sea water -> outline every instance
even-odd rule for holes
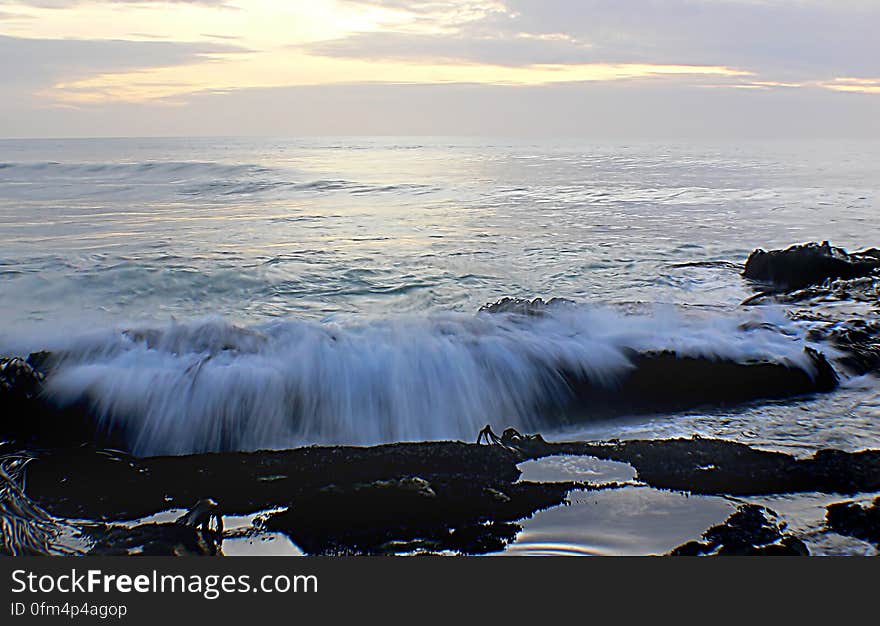
[[[102,420],[124,423],[132,448],[142,454],[449,438],[471,440],[485,423],[542,431],[548,437],[653,437],[698,434],[804,451],[827,445],[849,449],[880,444],[880,401],[875,378],[844,379],[843,389],[830,395],[718,410],[617,418],[560,431],[533,413],[537,401],[566,393],[557,370],[576,371],[600,384],[611,384],[628,371],[630,350],[667,350],[712,358],[773,360],[802,367],[807,326],[788,319],[782,306],[740,307],[754,289],[739,276],[749,251],[821,239],[854,249],[880,245],[880,148],[867,142],[692,144],[409,137],[405,138],[1,140],[0,145],[0,354],[21,354],[46,349],[65,356],[47,387],[60,404],[88,396]],[[527,323],[515,316],[476,314],[480,306],[503,297],[566,297],[576,305]]]

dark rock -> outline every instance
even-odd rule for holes
[[[852,279],[836,279],[817,285],[813,285],[792,291],[782,292],[772,290],[761,292],[745,300],[742,304],[747,305],[763,304],[769,302],[788,304],[807,303],[814,306],[834,302],[847,302],[875,304],[880,302],[880,274]]]
[[[287,511],[270,516],[264,523],[266,528],[283,532],[308,554],[377,554],[429,547],[431,551],[452,550],[466,554],[477,554],[500,549],[519,532],[519,527],[511,522],[528,517],[538,510],[561,504],[574,485],[569,483],[540,484],[530,483],[475,482],[465,479],[434,479],[428,486],[417,490],[385,484],[361,485],[320,491],[297,498]]]
[[[808,556],[809,552],[805,544],[795,536],[784,531],[784,526],[774,519],[776,514],[763,507],[750,504],[742,505],[722,524],[711,527],[703,535],[703,541],[691,541],[669,552],[671,556],[698,556],[703,555],[736,556]]]
[[[39,424],[46,411],[41,397],[44,375],[32,367],[26,360],[16,357],[0,357],[0,406],[3,410],[0,420],[0,440],[7,439],[18,440],[27,439],[38,434]]]
[[[0,403],[6,406],[16,403],[22,403],[35,400],[41,390],[44,376],[30,365],[26,360],[16,357],[0,357]]]
[[[86,534],[94,537],[95,543],[87,554],[91,556],[212,556],[220,554],[221,540],[213,531],[207,531],[177,523],[147,523],[131,527],[118,525],[86,527]]]
[[[831,529],[839,534],[851,536],[880,546],[880,497],[877,497],[870,506],[863,506],[854,502],[842,502],[829,505],[826,509],[826,522]]]
[[[823,329],[814,331],[813,337],[829,341],[845,355],[835,360],[855,375],[859,375],[880,370],[880,320],[850,319],[842,322],[829,324]]]
[[[46,353],[34,353],[27,360],[16,357],[0,357],[0,406],[3,410],[0,420],[0,441],[7,440],[15,441],[22,445],[59,446],[80,445],[84,443],[96,443],[106,446],[124,446],[119,433],[110,431],[96,423],[89,408],[82,403],[60,408],[47,399],[44,393],[45,374],[37,367],[52,358]]]
[[[880,369],[880,324],[868,314],[868,319],[852,317],[864,314],[865,305],[877,306],[880,302],[880,253],[875,249],[852,253],[824,242],[797,245],[781,250],[770,251],[756,250],[749,257],[743,275],[748,278],[770,284],[771,288],[744,300],[743,305],[754,305],[772,302],[787,304],[809,304],[811,309],[791,312],[792,317],[820,322],[811,331],[811,340],[828,340],[845,355],[835,359],[848,372],[860,375]],[[828,307],[823,304],[848,302],[847,307]]]
[[[627,415],[687,410],[703,406],[732,406],[756,400],[791,397],[834,390],[839,382],[836,372],[823,355],[808,347],[804,349],[812,362],[815,372],[810,372],[783,363],[761,362],[741,363],[727,360],[681,356],[671,352],[632,354],[634,368],[620,380],[616,387],[599,386],[581,376],[567,372],[562,373],[573,396],[571,403],[563,408],[561,418],[583,416],[592,419],[623,414]]]
[[[214,495],[226,513],[246,513],[286,506],[286,512],[273,514],[264,523],[266,528],[283,531],[305,551],[315,554],[377,554],[408,549],[453,550],[469,554],[498,549],[519,530],[510,524],[540,509],[560,504],[574,484],[543,485],[517,482],[519,455],[501,447],[438,442],[422,444],[398,444],[368,448],[305,448],[291,451],[242,454],[216,454],[136,459],[122,454],[80,450],[73,459],[70,451],[37,459],[29,470],[29,492],[35,500],[46,504],[54,514],[96,520],[133,519]],[[108,554],[136,549],[148,553],[165,552],[180,542],[190,552],[197,545],[182,539],[198,535],[160,525],[142,525],[136,533],[125,533],[122,529],[108,530],[111,535],[95,551]]]
[[[838,376],[825,356],[808,347],[804,351],[809,355],[814,371],[810,372],[789,364],[766,361],[742,362],[721,359],[684,356],[671,352],[630,352],[633,369],[623,374],[615,386],[598,385],[581,371],[559,370],[569,394],[559,397],[555,405],[535,406],[535,413],[551,417],[545,423],[556,426],[616,416],[688,410],[704,406],[730,406],[763,399],[775,399],[831,391],[838,387]],[[547,301],[536,299],[503,298],[495,303],[484,305],[480,313],[511,313],[526,316],[542,316],[555,308],[574,306],[573,302],[558,298]]]
[[[205,545],[210,517],[280,509],[265,518],[264,527],[286,534],[309,554],[373,554],[450,551],[475,555],[503,548],[520,530],[517,522],[539,510],[564,503],[570,489],[587,487],[573,483],[520,483],[517,462],[559,454],[577,454],[629,463],[636,469],[639,480],[653,487],[711,495],[753,495],[806,492],[860,493],[880,490],[880,450],[869,450],[853,453],[825,449],[806,459],[717,439],[632,440],[601,443],[574,442],[556,443],[525,435],[489,445],[448,442],[405,443],[371,447],[311,447],[278,452],[228,453],[138,459],[119,452],[89,448],[59,449],[39,453],[27,466],[28,501],[41,514],[40,542],[51,542],[51,527],[60,520],[91,520],[96,553],[212,553]],[[703,541],[681,547],[677,553],[755,553],[789,553],[801,549],[794,539],[774,534],[774,526],[749,509],[728,521],[726,529],[709,529]],[[185,508],[200,500],[208,505],[194,508],[176,524],[139,524],[136,531],[119,523],[175,508]],[[829,520],[843,519],[837,508],[829,511]]]
[[[850,373],[860,375],[880,369],[880,278],[880,274],[872,277],[833,281],[822,285],[816,285],[786,293],[761,293],[748,299],[744,304],[754,305],[769,302],[788,304],[799,304],[803,308],[793,309],[788,314],[791,319],[810,323],[809,340],[829,342],[843,354],[834,356],[834,362]]]
[[[298,498],[341,490],[354,497],[369,486],[371,496],[381,496],[383,486],[391,492],[401,491],[412,494],[423,479],[433,486],[435,479],[459,479],[489,486],[514,482],[520,475],[517,455],[498,446],[480,446],[455,442],[428,442],[391,444],[371,447],[336,446],[247,453],[218,453],[138,459],[122,452],[84,447],[48,451],[38,456],[28,467],[28,490],[31,497],[47,506],[54,514],[65,517],[107,520],[137,519],[172,507],[186,508],[202,498],[212,498],[221,504],[222,514],[242,514],[287,505]]]
[[[880,259],[870,251],[850,254],[844,249],[831,246],[828,242],[795,245],[783,250],[766,251],[759,249],[752,252],[746,263],[743,276],[747,278],[769,284],[784,290],[800,289],[812,285],[820,284],[830,279],[851,279],[869,275],[880,266]]]
[[[96,539],[95,554],[212,554],[205,546],[211,532],[207,525],[213,515],[256,512],[274,508],[287,509],[266,518],[264,527],[286,533],[305,551],[316,554],[379,554],[406,551],[450,550],[472,554],[501,549],[520,529],[511,522],[531,515],[535,510],[560,504],[574,484],[542,485],[517,482],[519,454],[501,447],[438,442],[419,444],[397,444],[368,448],[346,447],[321,448],[313,447],[281,452],[235,453],[137,459],[121,453],[86,448],[48,452],[33,461],[28,472],[28,491],[35,502],[46,503],[53,515],[90,520],[98,524],[89,531]],[[175,524],[143,524],[130,528],[118,525],[119,520],[136,519],[175,507],[185,506],[197,499],[210,505],[193,508]],[[206,497],[223,503],[221,508]]]
[[[548,443],[542,452],[530,451],[537,456],[556,454],[585,454],[604,459],[627,462],[637,470],[637,478],[651,486],[707,495],[760,495],[803,492],[854,493],[880,490],[880,450],[866,450],[852,453],[835,450],[819,450],[811,458],[799,459],[787,454],[755,449],[732,440],[701,439],[634,440],[600,444],[576,443]]]
[[[783,453],[757,450],[740,443],[712,439],[638,440],[602,443],[555,443],[525,435],[502,446],[441,442],[399,444],[371,447],[313,447],[277,452],[231,453],[138,459],[118,452],[85,448],[45,451],[28,465],[28,497],[53,519],[74,518],[117,527],[119,520],[133,520],[210,497],[223,505],[209,514],[246,514],[279,508],[263,522],[268,529],[283,532],[310,554],[379,554],[414,551],[451,551],[474,554],[501,549],[519,530],[516,522],[539,510],[562,504],[571,489],[585,487],[571,483],[544,484],[517,482],[521,460],[559,454],[579,454],[630,463],[637,471],[639,480],[651,486],[700,494],[743,495],[807,492],[855,493],[880,490],[880,451],[844,452],[826,449],[802,460]],[[167,552],[179,544],[187,551],[198,550],[198,535],[168,528],[143,528],[130,538],[118,527],[98,550],[105,552],[138,550]],[[765,542],[764,553],[795,549],[792,540]],[[706,539],[729,545],[732,539],[719,540],[711,532]]]
[[[279,452],[227,453],[139,459],[117,452],[81,448],[43,453],[28,466],[28,490],[31,497],[55,516],[94,519],[135,519],[173,507],[185,508],[205,497],[222,503],[223,514],[243,514],[289,504],[301,498],[326,498],[341,494],[364,501],[382,498],[388,492],[396,501],[408,498],[422,506],[432,490],[440,497],[436,486],[458,481],[469,482],[482,491],[479,498],[504,504],[511,494],[507,487],[521,475],[516,464],[522,460],[560,454],[577,454],[629,463],[638,471],[638,479],[652,486],[701,494],[754,495],[803,492],[854,493],[880,490],[880,451],[845,452],[825,449],[801,460],[785,453],[754,449],[742,443],[715,439],[634,440],[605,443],[556,443],[527,439],[520,450],[451,442],[405,443],[371,447],[311,447]]]

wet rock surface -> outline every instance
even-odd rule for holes
[[[842,321],[831,321],[822,327],[817,328],[811,332],[811,338],[829,342],[836,348],[843,352],[843,356],[835,360],[852,374],[860,375],[880,370],[880,319],[854,319],[850,318]]]
[[[341,487],[334,485],[300,499],[288,511],[271,516],[264,523],[266,528],[282,531],[304,550],[312,554],[375,554],[417,551],[453,551],[465,554],[477,554],[501,550],[521,528],[512,522],[531,516],[536,511],[563,503],[573,484],[505,483],[498,481],[480,483],[460,478],[434,480],[429,483],[417,477],[409,477],[405,480],[424,484],[418,489],[407,488],[398,481],[390,484],[381,482]]]
[[[452,442],[414,443],[364,448],[306,448],[281,452],[236,453],[138,459],[113,451],[86,448],[38,454],[28,470],[28,496],[58,519],[84,519],[93,521],[83,532],[95,542],[91,554],[212,554],[211,543],[204,540],[207,529],[185,524],[140,524],[130,529],[112,520],[133,520],[210,497],[219,502],[217,513],[228,514],[278,509],[262,522],[262,528],[283,532],[310,554],[369,554],[451,550],[469,555],[499,550],[521,529],[514,523],[540,509],[561,504],[575,483],[538,484],[517,482],[519,455],[499,446],[482,446]]]
[[[867,276],[880,267],[880,252],[874,249],[852,254],[841,248],[832,246],[827,242],[794,245],[783,250],[766,251],[759,249],[754,251],[748,258],[743,273],[743,277],[769,284],[776,288],[784,290],[792,290],[822,283],[830,279],[850,279]]]
[[[805,348],[814,368],[814,373],[780,363],[760,362],[743,363],[703,358],[683,357],[671,352],[636,354],[631,356],[635,368],[612,388],[599,386],[575,374],[565,373],[565,378],[575,400],[566,410],[567,415],[577,416],[579,408],[594,418],[618,415],[645,414],[687,410],[707,406],[733,406],[756,400],[784,398],[831,391],[837,387],[839,380],[833,368],[824,356],[812,349]]]
[[[47,353],[39,353],[24,359],[17,357],[0,357],[0,441],[13,440],[24,446],[38,443],[42,445],[64,445],[77,444],[89,441],[97,441],[103,445],[124,445],[115,433],[107,432],[99,427],[86,406],[78,405],[61,408],[57,407],[46,397],[45,390],[46,375],[44,369],[52,357]]]
[[[559,407],[541,407],[544,413],[556,411],[557,417],[563,424],[621,415],[644,414],[686,410],[706,406],[731,406],[757,400],[776,399],[832,391],[838,386],[839,378],[826,357],[808,346],[806,350],[814,371],[807,371],[784,363],[770,362],[738,362],[719,359],[684,356],[671,352],[631,352],[628,356],[634,367],[612,387],[598,385],[580,372],[563,370],[559,372],[571,393],[571,397]],[[563,298],[543,299],[504,298],[480,308],[479,313],[520,315],[526,317],[539,317],[575,304]]]
[[[86,553],[91,556],[215,556],[221,554],[221,540],[210,532],[174,523],[148,523],[130,527],[116,525],[87,527],[84,533],[93,539],[94,545]]]
[[[799,459],[787,454],[756,449],[737,442],[715,439],[670,439],[666,440],[636,440],[598,444],[582,443],[547,444],[550,448],[566,454],[588,454],[599,458],[626,462],[636,467],[638,479],[654,487],[686,491],[707,495],[757,495],[808,492],[853,493],[880,490],[880,450],[849,452],[828,449],[819,451],[809,458]]]
[[[743,302],[750,306],[773,303],[803,307],[790,310],[789,315],[794,319],[806,322],[812,326],[808,337],[813,341],[828,343],[844,354],[835,359],[835,364],[848,373],[859,375],[877,371],[880,367],[880,250],[873,248],[853,254],[824,242],[798,245],[782,250],[765,251],[754,250],[742,275],[770,286]]]
[[[517,457],[500,447],[479,446],[456,442],[426,442],[364,447],[308,447],[291,450],[244,453],[217,453],[169,457],[136,458],[121,452],[87,447],[46,452],[33,461],[28,469],[28,494],[39,502],[46,502],[54,514],[64,517],[96,519],[137,519],[168,508],[187,508],[200,499],[211,498],[219,503],[223,514],[241,514],[287,505],[296,499],[315,495],[332,486],[353,495],[352,486],[417,477],[432,484],[436,478],[457,479],[488,485],[512,483],[518,478]]]
[[[88,447],[35,452],[27,467],[27,500],[41,515],[42,540],[51,549],[51,524],[79,524],[93,554],[220,554],[223,524],[216,530],[200,523],[211,515],[240,515],[268,511],[258,524],[260,530],[283,533],[308,554],[486,553],[501,550],[521,531],[520,521],[543,509],[564,504],[572,489],[614,490],[617,484],[589,485],[573,482],[520,482],[519,462],[554,455],[583,455],[631,463],[641,484],[695,494],[740,495],[810,492],[854,493],[880,491],[880,450],[848,453],[826,449],[805,460],[728,441],[707,439],[640,440],[598,443],[580,442],[554,443],[528,436],[503,440],[504,444],[479,445],[456,442],[406,443],[372,447],[313,447],[277,452],[229,453],[139,459],[119,452]],[[675,553],[712,554],[799,554],[802,546],[769,517],[771,513],[743,507],[722,526],[710,529],[701,540],[683,546]],[[136,521],[172,509],[192,508],[173,523]],[[208,499],[214,504],[204,511],[192,504]]]
[[[853,502],[842,502],[833,504],[827,507],[826,520],[829,527],[837,533],[854,537],[880,546],[880,498],[876,498],[871,505],[863,505]]]
[[[750,504],[740,506],[724,523],[711,527],[703,534],[702,541],[691,541],[670,551],[670,556],[808,556],[809,552],[804,542],[792,534],[785,532],[784,525],[777,522],[775,513],[761,506]]]
[[[0,402],[6,404],[33,401],[40,392],[44,378],[43,374],[34,369],[26,360],[16,357],[0,357]]]

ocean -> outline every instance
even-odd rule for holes
[[[833,349],[809,339],[809,323],[792,319],[783,305],[740,306],[755,290],[739,274],[750,251],[824,239],[854,250],[880,244],[880,146],[866,142],[708,144],[398,137],[394,138],[245,139],[235,138],[0,140],[0,355],[46,350],[67,355],[48,387],[60,404],[88,398],[108,426],[122,426],[137,454],[280,448],[317,443],[367,444],[426,439],[474,439],[482,425],[511,426],[553,438],[716,436],[803,454],[826,445],[848,450],[880,445],[880,394],[874,377],[844,376],[842,388],[832,394],[675,413],[555,422],[535,413],[539,400],[565,393],[551,373],[562,364],[608,385],[626,370],[628,350],[675,350],[678,354],[802,364],[804,344],[831,354]],[[510,317],[476,314],[482,305],[506,297],[566,298],[576,305],[528,324]]]

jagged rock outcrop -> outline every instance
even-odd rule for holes
[[[880,546],[880,496],[870,505],[864,506],[854,502],[842,502],[829,505],[826,510],[826,522],[831,529],[839,534],[851,536]]]
[[[823,283],[830,279],[851,279],[867,276],[880,267],[880,251],[872,249],[856,253],[849,253],[842,248],[833,247],[827,241],[820,244],[816,243],[798,244],[782,250],[767,251],[760,249],[753,251],[747,261],[743,273],[743,277],[769,284],[778,289],[789,291]]]
[[[775,513],[761,506],[750,504],[740,506],[724,523],[709,528],[703,535],[703,541],[691,541],[670,551],[670,556],[808,556],[809,552],[804,542],[792,534],[785,532],[784,526],[775,519]]]
[[[747,299],[743,304],[756,305],[767,303],[779,303],[804,307],[789,312],[791,317],[811,324],[809,339],[829,343],[844,354],[833,359],[845,371],[858,375],[880,370],[880,254],[880,250],[873,248],[852,254],[825,242],[796,245],[783,250],[755,250],[748,259],[743,275],[770,286]]]

